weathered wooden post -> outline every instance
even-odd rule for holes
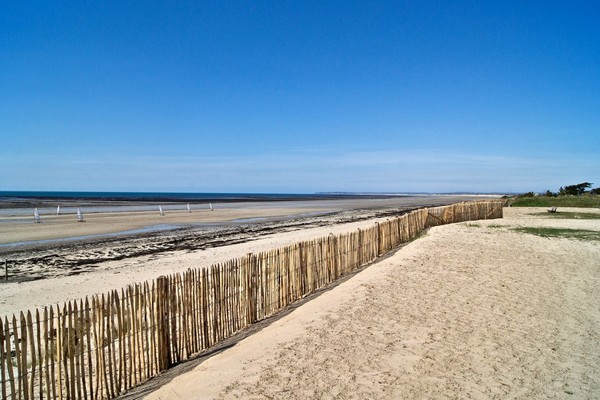
[[[377,257],[381,256],[383,254],[382,249],[382,235],[380,231],[380,224],[381,223],[377,222],[375,223],[376,227],[375,232],[376,230],[376,236],[375,240],[377,248]]]
[[[169,298],[170,300],[169,280],[167,276],[161,276],[157,278],[157,306],[158,310],[157,317],[158,342],[159,366],[159,370],[167,370],[171,365],[171,358],[170,327]]]
[[[5,280],[9,281],[8,280],[8,260],[4,260],[5,277]]]

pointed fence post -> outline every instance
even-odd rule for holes
[[[170,333],[170,322],[171,315],[169,307],[170,303],[170,295],[169,278],[166,276],[160,276],[157,280],[157,297],[158,303],[157,324],[159,347],[158,345],[159,361],[159,370],[164,370],[169,368],[172,364],[171,344]]]

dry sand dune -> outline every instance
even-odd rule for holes
[[[511,230],[517,226],[551,226],[600,231],[600,220],[559,220],[529,215],[534,209],[509,209],[502,220],[481,221],[436,227],[423,237],[299,307],[228,349],[184,367],[167,372],[126,397],[154,399],[343,399],[520,398],[595,399],[600,392],[600,291],[600,241],[540,237]]]

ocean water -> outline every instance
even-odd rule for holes
[[[162,192],[88,192],[66,191],[0,191],[0,201],[37,199],[53,200],[51,199],[74,200],[119,201],[157,201],[157,200],[178,202],[195,201],[270,201],[293,200],[312,199],[357,196],[349,194],[290,194],[268,193],[184,193]]]
[[[4,222],[1,217],[22,216],[31,216],[34,208],[38,208],[41,215],[55,214],[57,206],[60,205],[61,214],[76,214],[76,207],[80,207],[84,213],[108,212],[143,211],[155,211],[160,204],[164,211],[185,210],[188,202],[193,210],[208,208],[210,203],[219,208],[226,208],[231,207],[236,203],[246,203],[248,207],[275,206],[284,206],[292,203],[346,200],[356,199],[396,197],[400,195],[351,194],[333,193],[301,194],[257,193],[182,193],[160,192],[73,192],[57,191],[53,192],[43,191],[0,191],[0,223]]]

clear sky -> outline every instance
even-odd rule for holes
[[[458,191],[505,192],[556,190],[561,186],[587,181],[600,185],[600,4],[596,1],[214,1],[23,1],[0,4],[0,190],[49,190],[308,193],[317,191],[438,192]]]

